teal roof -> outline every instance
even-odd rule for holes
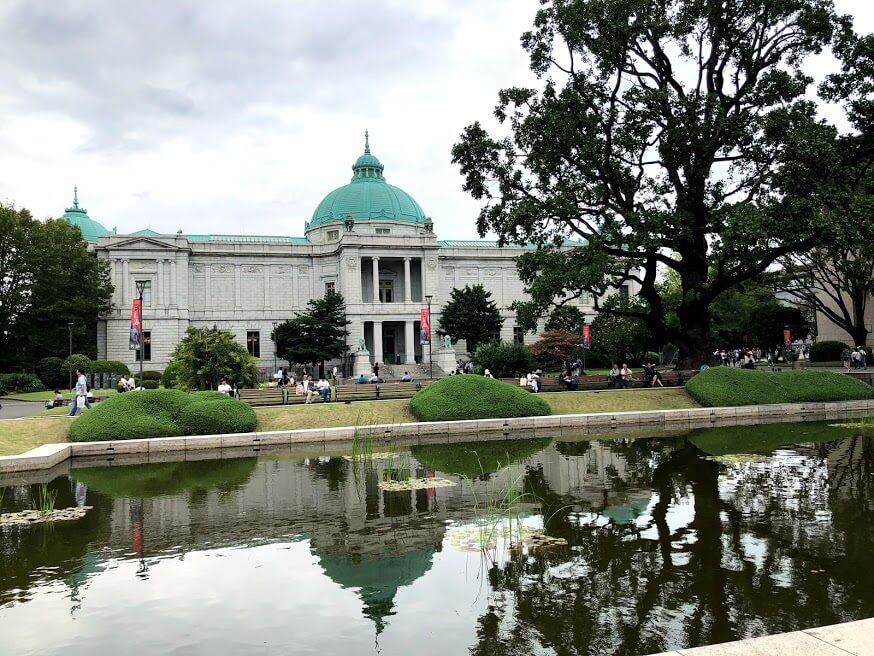
[[[254,243],[272,243],[279,244],[308,245],[311,243],[306,237],[270,236],[244,235],[210,235],[185,235],[186,239],[191,242],[231,242]]]
[[[146,229],[138,231],[130,234],[136,236],[156,236],[161,234],[157,232],[150,229]]]
[[[327,223],[341,223],[349,216],[356,221],[384,220],[420,224],[424,224],[427,218],[419,204],[405,191],[386,182],[383,173],[384,167],[376,157],[370,153],[369,135],[365,132],[365,151],[352,166],[353,176],[350,183],[329,193],[318,205],[307,228],[311,229]]]
[[[89,217],[85,209],[79,207],[77,186],[74,186],[74,198],[73,207],[66,209],[62,218],[70,225],[79,227],[84,240],[90,242],[96,242],[100,236],[113,234],[102,225]]]

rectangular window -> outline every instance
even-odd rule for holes
[[[339,230],[329,230],[327,233],[327,238],[330,242],[331,241],[339,239]]]
[[[325,289],[325,293],[332,292],[336,291],[335,290],[335,282],[333,281],[329,281],[324,283]]]
[[[522,328],[518,326],[513,326],[513,342],[516,344],[524,344],[524,332]]]
[[[138,294],[136,285],[140,283],[144,283],[143,293],[142,300],[144,307],[150,307],[152,304],[152,284],[151,280],[146,280],[142,281],[139,280],[135,281],[134,294],[134,298],[138,298],[137,294]]]
[[[385,303],[393,303],[393,281],[389,280],[381,280],[379,283],[379,294],[380,302]]]
[[[621,298],[625,300],[629,298],[629,284],[625,284],[620,287],[619,292]]]
[[[376,234],[379,235],[386,235],[390,234],[390,228],[376,228]]]
[[[260,331],[247,331],[247,350],[249,354],[256,358],[260,358]]]
[[[135,351],[136,357],[136,361],[140,361],[140,356],[142,353],[142,361],[151,361],[151,331],[142,331],[142,343],[141,350]],[[145,303],[145,293],[144,295],[144,305]]]

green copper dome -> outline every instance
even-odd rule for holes
[[[380,162],[369,150],[369,135],[365,132],[365,151],[352,166],[353,176],[350,183],[329,193],[317,207],[307,228],[311,229],[327,223],[341,223],[350,215],[356,221],[382,220],[421,224],[425,224],[426,218],[421,206],[408,194],[400,188],[387,184],[383,175],[384,166]]]
[[[77,187],[74,185],[74,198],[73,207],[66,209],[63,218],[70,225],[79,227],[85,241],[92,242],[96,242],[98,237],[113,234],[103,226],[89,217],[85,209],[79,207],[78,198]]]

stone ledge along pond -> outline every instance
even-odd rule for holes
[[[90,506],[82,519],[32,525],[0,524],[0,654],[319,654],[531,654],[640,655],[874,617],[874,438],[871,429],[809,424],[704,429],[678,436],[551,441],[547,438],[395,448],[358,444],[351,455],[290,453],[239,459],[73,468],[46,486],[20,479],[0,489],[0,511],[6,515],[35,507],[53,492],[55,509]]]

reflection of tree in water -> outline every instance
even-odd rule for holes
[[[642,441],[616,446],[629,455],[631,477],[650,476],[645,485],[656,493],[647,525],[583,522],[567,497],[553,492],[541,468],[528,468],[525,479],[526,490],[540,498],[549,534],[569,539],[568,550],[515,559],[489,575],[494,592],[488,611],[480,618],[474,654],[517,654],[550,648],[561,654],[641,654],[857,619],[874,615],[874,577],[868,564],[874,544],[874,475],[874,448],[869,440],[858,440],[781,452],[771,463],[723,464],[705,459],[691,443],[669,452]]]

